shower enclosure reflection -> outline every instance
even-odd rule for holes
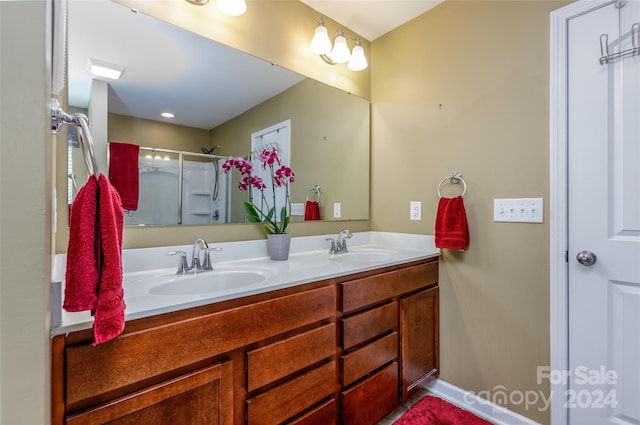
[[[220,165],[227,158],[212,154],[216,148],[202,148],[204,154],[141,147],[139,159],[139,197],[138,208],[134,211],[125,211],[125,226],[188,224],[220,224],[229,222],[231,195],[228,176],[222,172]]]

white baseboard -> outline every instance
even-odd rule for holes
[[[472,393],[464,390],[446,382],[438,379],[426,388],[431,393],[442,398],[491,422],[496,425],[540,425],[539,423],[509,410],[490,401],[483,399]]]

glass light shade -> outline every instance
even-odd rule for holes
[[[217,0],[217,4],[219,9],[224,13],[231,16],[239,16],[244,14],[247,8],[246,4],[244,0]]]
[[[321,23],[319,23],[315,30],[313,38],[310,44],[310,48],[311,52],[317,55],[328,54],[331,50],[331,44],[330,40],[328,36],[327,28]]]
[[[349,70],[354,71],[361,71],[367,68],[368,64],[364,51],[363,47],[358,42],[354,47],[352,51],[350,59],[347,66]]]
[[[336,63],[344,63],[350,60],[351,54],[348,47],[346,38],[343,36],[341,30],[336,37],[335,36],[333,49],[330,55],[331,59]]]

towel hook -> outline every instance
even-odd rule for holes
[[[448,181],[454,184],[459,184],[461,181],[463,185],[463,190],[461,196],[463,198],[466,193],[467,187],[466,183],[462,177],[461,172],[455,171],[445,178],[439,183],[437,191],[439,198],[442,198],[441,191],[442,186]]]

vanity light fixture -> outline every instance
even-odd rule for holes
[[[233,16],[239,16],[245,13],[247,8],[245,0],[217,0],[217,5],[221,12],[228,15]],[[195,5],[202,6],[208,4],[209,0],[185,0],[188,2]]]
[[[176,116],[172,113],[168,112],[165,112],[161,113],[161,116],[165,118],[173,118]]]
[[[125,68],[122,66],[106,62],[92,58],[88,58],[87,68],[90,73],[96,76],[111,79],[119,79],[123,72]]]
[[[343,29],[339,28],[335,34],[332,46],[323,18],[321,17],[315,30],[313,38],[310,44],[310,50],[315,54],[320,55],[323,60],[329,64],[333,65],[348,62],[347,68],[353,71],[362,71],[368,67],[368,63],[361,43],[359,37],[351,38],[347,38],[344,33]],[[356,42],[354,48],[350,51],[347,41],[352,40]]]

